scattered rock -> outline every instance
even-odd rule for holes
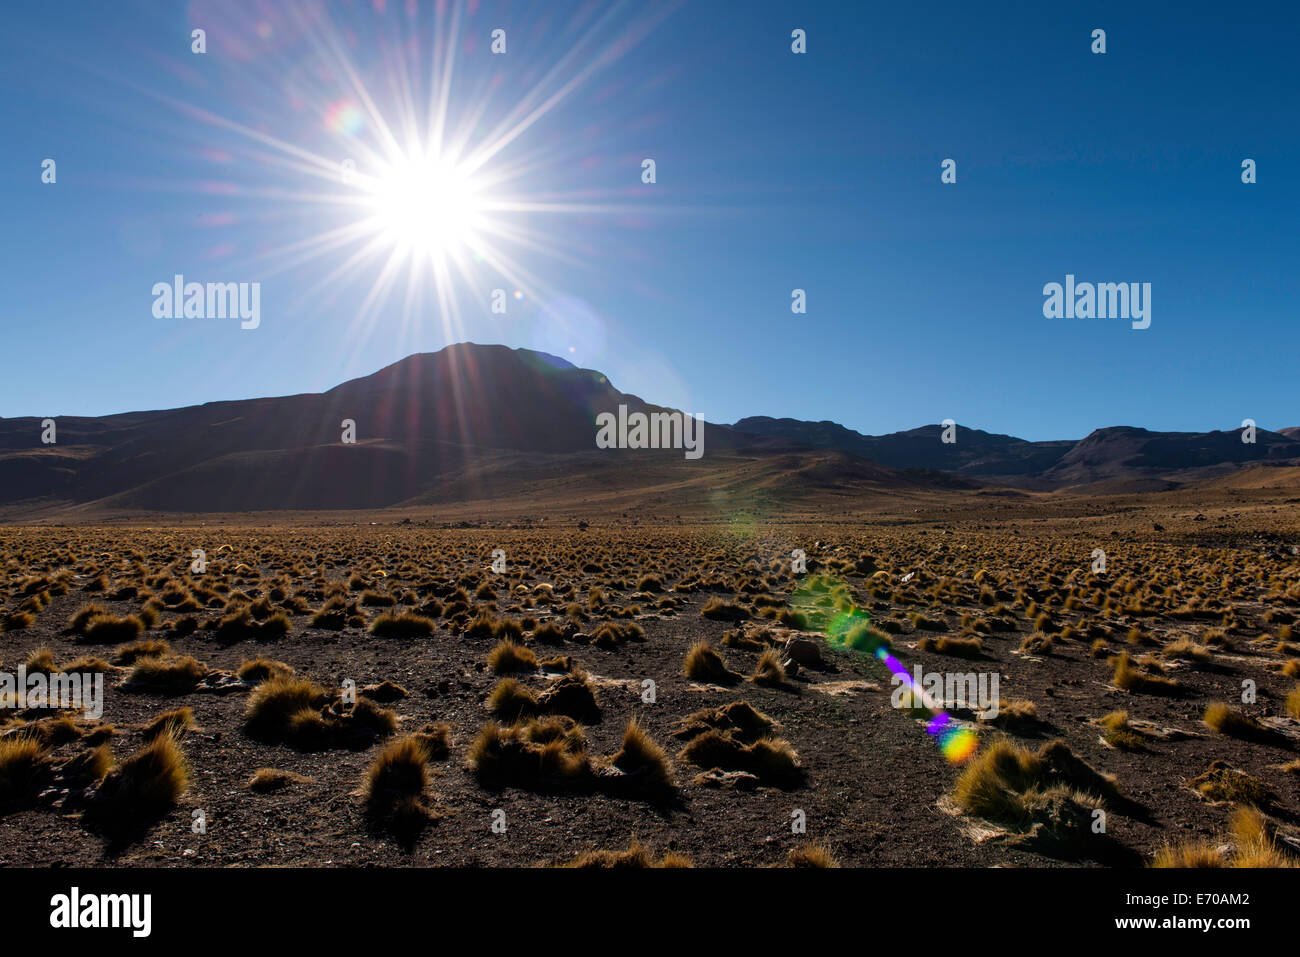
[[[715,768],[697,775],[692,781],[693,785],[699,786],[746,791],[756,790],[761,780],[755,775],[744,771],[726,771]]]
[[[785,644],[785,656],[801,665],[813,667],[819,667],[824,663],[818,644],[813,640],[792,635]]]

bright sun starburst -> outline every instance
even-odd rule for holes
[[[482,310],[487,290],[514,289],[516,298],[544,304],[564,297],[532,260],[551,260],[579,267],[590,263],[594,247],[586,236],[564,228],[558,218],[590,224],[597,215],[630,216],[666,208],[628,202],[623,190],[589,186],[581,172],[601,162],[569,138],[537,131],[539,126],[591,78],[623,56],[679,6],[679,0],[655,2],[631,16],[617,3],[562,36],[549,63],[540,43],[527,48],[533,64],[497,58],[469,43],[475,0],[385,6],[376,1],[363,39],[361,19],[316,0],[287,0],[258,36],[292,37],[293,57],[268,56],[258,80],[289,91],[291,112],[244,123],[178,99],[166,90],[138,89],[223,134],[213,153],[240,162],[246,181],[205,183],[200,187],[220,195],[241,195],[264,204],[255,212],[260,223],[283,217],[307,226],[258,243],[252,259],[262,279],[317,263],[310,283],[299,284],[288,310],[303,314],[356,282],[365,290],[350,322],[359,331],[407,332],[437,320],[447,340],[461,340],[466,312]],[[507,98],[493,94],[506,75],[530,78]],[[300,119],[317,115],[325,133],[304,131]],[[249,182],[247,171],[261,171],[267,182]],[[385,307],[400,299],[400,315]]]
[[[421,151],[401,156],[361,183],[373,215],[367,222],[398,252],[413,259],[437,260],[480,242],[479,230],[483,224],[486,194],[470,173],[448,160],[428,155]]]

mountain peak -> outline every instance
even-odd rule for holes
[[[42,445],[39,418],[0,419],[0,506],[40,501],[131,509],[231,512],[264,509],[376,507],[451,497],[490,499],[503,489],[557,482],[582,501],[625,486],[665,489],[750,481],[767,469],[773,495],[801,482],[844,495],[957,481],[1046,490],[1093,483],[1158,482],[1168,487],[1256,462],[1278,464],[1300,459],[1300,429],[1258,432],[1254,443],[1242,442],[1238,432],[1162,433],[1125,425],[1096,430],[1080,441],[1035,442],[958,426],[955,442],[944,442],[945,427],[934,424],[881,436],[864,435],[837,423],[756,416],[708,427],[708,462],[692,473],[661,450],[598,452],[596,418],[626,405],[630,413],[661,409],[615,388],[604,375],[545,352],[464,341],[434,352],[416,353],[322,393],[220,402],[162,411],[58,419],[58,445]]]

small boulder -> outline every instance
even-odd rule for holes
[[[820,648],[816,642],[810,639],[794,636],[787,641],[785,647],[785,657],[793,660],[801,665],[817,667],[823,664]]]

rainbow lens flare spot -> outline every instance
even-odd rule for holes
[[[940,712],[927,726],[927,732],[938,738],[941,752],[948,761],[955,764],[965,763],[977,750],[977,735],[969,729],[957,726],[946,713]]]
[[[970,729],[954,729],[940,739],[941,751],[947,760],[955,764],[963,763],[973,756],[977,748],[977,736]]]
[[[353,136],[360,132],[364,126],[364,117],[359,108],[349,100],[342,99],[328,105],[325,112],[325,127],[331,131]]]

